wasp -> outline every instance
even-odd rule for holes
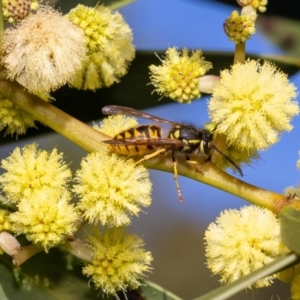
[[[128,107],[113,105],[103,107],[102,113],[106,115],[113,114],[124,114],[146,119],[161,123],[170,125],[171,128],[166,139],[162,135],[162,127],[155,125],[139,125],[121,132],[111,139],[103,142],[109,145],[109,149],[119,154],[131,156],[144,156],[136,164],[154,157],[160,154],[171,150],[174,172],[174,179],[178,193],[179,201],[182,202],[182,195],[178,181],[177,165],[176,160],[176,153],[184,153],[188,162],[194,165],[195,170],[199,172],[197,168],[197,162],[190,159],[189,155],[198,151],[206,156],[210,159],[212,149],[214,149],[233,165],[242,177],[243,175],[242,170],[231,158],[226,155],[213,144],[213,133],[203,129],[199,129],[195,127],[174,122],[143,112]]]

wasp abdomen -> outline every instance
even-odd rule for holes
[[[117,134],[112,140],[122,140],[126,139],[138,142],[136,145],[124,145],[112,144],[108,145],[108,148],[113,151],[123,155],[133,156],[138,155],[145,155],[151,152],[157,148],[151,145],[138,145],[139,140],[146,140],[150,139],[161,138],[161,127],[154,125],[140,125],[123,131]]]

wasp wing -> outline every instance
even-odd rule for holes
[[[169,147],[167,146],[178,148],[183,146],[183,142],[179,140],[175,139],[163,138],[139,138],[141,139],[135,138],[130,138],[128,139],[114,139],[103,141],[103,142],[107,144],[123,146],[130,145],[141,146],[145,145],[154,146]]]
[[[172,125],[174,126],[179,124],[156,116],[140,111],[134,109],[129,107],[113,105],[109,105],[102,108],[102,113],[106,115],[113,114],[122,114],[134,116],[140,118],[149,119],[154,121],[159,122],[166,124]]]

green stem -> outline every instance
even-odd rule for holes
[[[234,59],[234,64],[238,63],[238,62],[243,64],[245,61],[245,43],[241,42],[242,43],[237,44],[235,48]]]
[[[42,248],[38,248],[36,245],[32,244],[31,245],[23,246],[22,247],[13,257],[13,262],[15,266],[19,266],[29,259],[30,258],[38,253],[43,251],[43,249]]]
[[[266,207],[276,213],[280,211],[282,207],[289,203],[285,196],[277,193],[254,186],[230,175],[210,162],[203,162],[198,166],[201,172],[196,172],[192,166],[184,160],[179,160],[177,168],[178,170],[178,174],[185,176],[214,187],[239,197],[251,203],[262,207]],[[160,157],[144,162],[144,164],[147,168],[160,170],[173,173],[173,166],[172,159],[164,155]]]
[[[23,86],[15,82],[3,80],[0,83],[0,93],[16,105],[31,114],[35,119],[48,126],[60,134],[64,136],[88,152],[99,151],[103,149],[103,145],[99,141],[110,138],[109,137],[93,129],[87,125],[81,122],[41,99],[40,98],[25,91]]]
[[[79,146],[89,152],[99,151],[104,148],[101,140],[109,139],[109,137],[95,130],[63,112],[57,108],[35,96],[26,92],[22,86],[15,82],[4,80],[0,82],[0,92],[5,98],[10,99],[13,103],[29,113],[35,118],[72,141]],[[228,174],[220,169],[210,162],[199,162],[200,171],[198,173],[194,167],[189,164],[183,159],[179,159],[177,164],[178,174],[188,177],[212,186],[237,196],[257,205],[268,208],[277,213],[283,206],[287,204],[287,199],[283,195],[279,194],[253,186]],[[172,159],[167,155],[159,155],[150,160],[144,162],[144,165],[149,168],[165,171],[173,173],[173,166]]]

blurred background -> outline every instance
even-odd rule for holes
[[[203,237],[206,229],[224,209],[237,208],[249,204],[243,200],[190,179],[178,177],[184,200],[182,204],[178,203],[177,193],[172,174],[155,171],[150,171],[153,184],[153,203],[139,217],[134,219],[131,228],[132,233],[136,233],[145,240],[147,249],[153,253],[153,271],[147,278],[185,299],[191,299],[206,293],[219,286],[219,277],[212,275],[205,265],[204,244]],[[119,10],[133,30],[134,43],[138,51],[147,51],[151,58],[149,62],[159,64],[159,59],[153,54],[174,46],[179,48],[202,49],[205,57],[209,59],[208,51],[234,51],[234,44],[230,42],[223,32],[223,22],[231,13],[233,9],[240,10],[234,1],[227,1],[231,6],[220,1],[190,0],[139,0]],[[129,79],[125,76],[121,83],[97,93],[81,92],[64,87],[54,94],[56,100],[55,104],[74,116],[84,121],[97,121],[101,116],[101,107],[107,104],[118,104],[141,108],[152,107],[146,110],[155,115],[176,121],[193,123],[200,127],[208,121],[207,108],[207,98],[203,97],[189,105],[180,105],[164,99],[158,102],[160,96],[150,93],[154,88],[146,84],[150,82],[148,75],[148,60],[138,57],[131,67],[138,73]],[[243,167],[244,180],[251,184],[280,193],[289,185],[298,185],[300,174],[296,167],[300,145],[300,122],[299,117],[293,120],[294,130],[288,133],[283,134],[279,143],[267,151],[260,153],[261,158],[250,166]],[[296,56],[299,43],[294,32],[294,24],[296,16],[273,11],[277,16],[259,15],[259,29],[246,45],[248,54],[286,54]],[[17,146],[22,146],[33,141],[37,142],[42,149],[52,149],[56,147],[65,153],[66,160],[70,163],[73,170],[78,169],[81,159],[86,153],[63,137],[46,130],[41,125],[40,134],[36,136],[36,130],[31,131],[34,135],[30,138],[16,140],[10,137],[2,139],[0,159],[6,157]],[[289,299],[289,286],[278,281],[271,287],[257,290],[246,290],[230,299]],[[222,60],[229,68],[232,63],[233,54],[217,56],[216,61]],[[294,71],[291,80],[296,86],[300,87],[300,73]],[[218,75],[218,65],[209,73]],[[270,0],[268,10],[272,10],[272,0]],[[138,80],[141,76],[146,81],[142,83]],[[291,27],[283,27],[284,21]],[[296,9],[289,9],[294,13]]]

